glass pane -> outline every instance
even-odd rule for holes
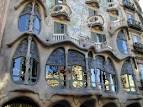
[[[91,75],[91,83],[92,87],[96,87],[96,73],[94,69],[90,69]]]
[[[40,20],[37,15],[36,17],[35,15],[35,18],[33,24],[33,30],[37,35],[39,33],[41,28],[40,23],[41,25]]]
[[[29,75],[29,82],[33,82],[32,83],[37,81],[37,78],[38,74],[36,73],[38,73],[37,69],[38,65],[38,63],[35,59],[31,58],[30,60],[30,64]]]
[[[110,79],[111,91],[114,92],[115,92],[115,80],[114,76],[110,74]]]
[[[72,77],[73,83],[73,87],[78,88],[82,88],[83,86],[83,68],[81,66],[75,65],[76,66],[72,66]]]
[[[108,91],[110,90],[110,83],[109,78],[109,74],[108,74],[104,72],[103,73],[103,79],[105,90]]]
[[[52,87],[55,87],[62,86],[62,87],[66,85],[65,82],[66,77],[65,76],[64,72],[63,72],[65,68],[64,66],[49,65],[47,65],[46,68],[46,78],[48,81],[48,85]]]
[[[139,64],[139,69],[140,75],[140,79],[143,80],[143,64]]]
[[[29,28],[30,15],[28,14],[26,14],[19,17],[19,26],[18,26],[20,31],[23,32],[27,31]]]
[[[121,79],[124,90],[129,91],[130,91],[129,87],[128,76],[129,75],[125,74],[121,76]]]
[[[129,75],[129,80],[131,91],[137,91],[135,89],[135,85],[134,80],[132,75]]]
[[[96,77],[97,84],[99,89],[103,88],[102,87],[102,72],[98,69],[96,69],[97,76]]]
[[[13,63],[12,76],[14,81],[24,81],[25,72],[26,68],[25,63],[25,58],[24,57],[20,57],[15,59],[14,59]]]

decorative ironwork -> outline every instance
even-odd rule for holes
[[[138,42],[137,42],[133,44],[134,50],[138,52],[141,52],[142,54],[143,50],[143,44]]]
[[[128,18],[127,24],[128,22],[128,26],[134,29],[141,31],[143,30],[143,25],[142,27],[141,22],[134,20],[136,19],[131,18],[129,20]]]
[[[128,0],[123,0],[123,6],[134,11],[135,9],[134,3],[133,3]]]

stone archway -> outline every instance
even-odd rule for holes
[[[126,107],[140,107],[142,106],[138,103],[133,103],[131,104],[130,104]]]
[[[19,97],[15,98],[5,103],[2,107],[39,107],[39,105],[30,98],[28,97]]]
[[[104,107],[116,107],[118,106],[114,103],[108,103],[103,106]]]
[[[68,101],[62,100],[63,101],[59,101],[52,105],[54,106],[51,107],[71,107]]]
[[[93,98],[92,100],[88,100],[86,101],[82,104],[81,105],[80,107],[95,107],[96,102],[95,101]]]

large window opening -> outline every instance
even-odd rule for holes
[[[18,27],[21,32],[25,32],[29,31],[35,33],[35,34],[39,34],[41,29],[41,18],[39,10],[40,10],[38,4],[36,2],[32,2],[28,4],[27,4],[23,11],[21,13],[19,17]]]
[[[46,79],[48,83],[48,85],[54,88],[57,87],[63,88],[66,87],[66,79],[65,64],[65,52],[63,48],[59,48],[55,50],[54,50],[50,56],[49,57],[47,61],[46,68]]]
[[[132,61],[133,60],[129,59],[125,61],[122,67],[122,71],[121,75],[122,85],[125,91],[130,92],[136,92],[135,81],[134,69],[132,65]]]
[[[32,84],[34,84],[38,79],[39,74],[38,70],[39,66],[39,61],[38,50],[36,45],[34,41],[33,40],[30,42],[26,39],[22,41],[18,47],[13,58],[12,69],[12,73],[11,73],[13,81],[17,83]]]

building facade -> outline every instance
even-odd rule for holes
[[[3,29],[0,35],[0,44],[1,42],[0,54],[0,107],[143,107],[143,43],[142,45],[143,37],[143,18],[141,14],[141,9],[139,6],[138,0],[10,0],[2,0],[7,3],[4,5],[5,12],[0,12],[0,31]]]

